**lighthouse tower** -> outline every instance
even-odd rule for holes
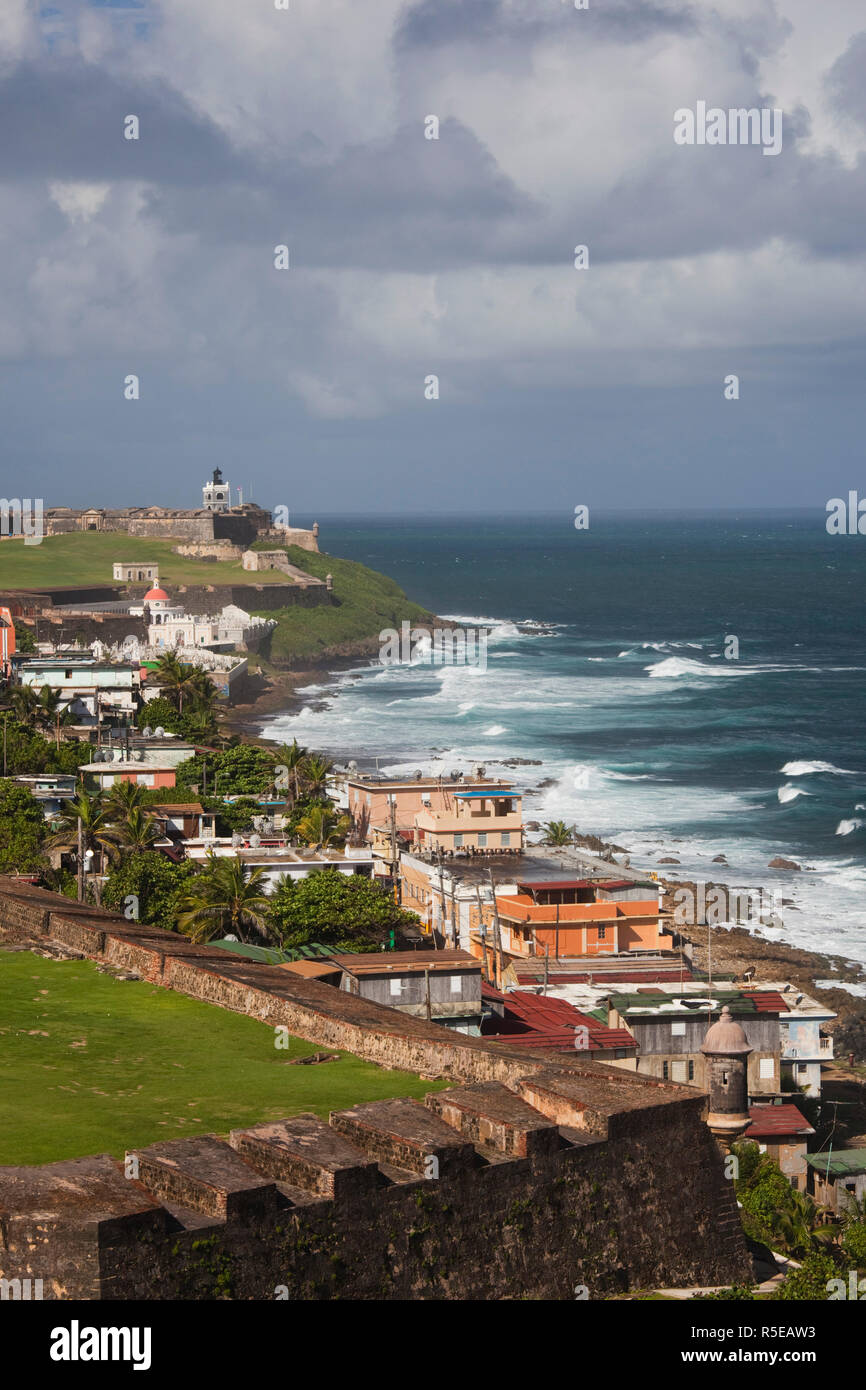
[[[228,510],[231,506],[230,491],[230,484],[223,480],[221,470],[217,467],[213,472],[212,481],[203,485],[203,505],[205,509],[214,512],[220,512]]]

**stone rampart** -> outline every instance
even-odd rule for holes
[[[380,1101],[333,1113],[328,1123],[312,1115],[294,1116],[230,1134],[156,1143],[120,1162],[103,1155],[35,1167],[0,1168],[0,1278],[41,1278],[53,1298],[440,1299],[574,1298],[582,1285],[591,1299],[632,1287],[735,1282],[749,1277],[750,1269],[731,1185],[723,1176],[721,1155],[705,1123],[706,1097],[692,1088],[653,1081],[574,1057],[526,1051],[466,1036],[279,969],[238,960],[221,951],[7,879],[0,879],[0,938],[27,944],[52,941],[86,956],[137,971],[145,980],[288,1029],[304,1039],[391,1067],[452,1079],[456,1086],[418,1101]]]

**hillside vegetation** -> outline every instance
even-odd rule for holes
[[[324,579],[329,572],[333,578],[333,593],[338,603],[333,607],[295,608],[261,611],[262,616],[278,619],[278,626],[271,637],[270,658],[276,665],[289,664],[302,660],[313,660],[342,645],[377,638],[380,631],[390,627],[399,629],[402,620],[418,623],[429,622],[432,615],[420,606],[410,601],[399,586],[391,579],[358,563],[323,554],[314,554],[297,547],[287,547],[289,561],[316,577]]]

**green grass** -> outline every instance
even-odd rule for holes
[[[290,581],[284,573],[274,570],[249,572],[239,562],[205,561],[173,554],[171,539],[154,540],[117,533],[89,532],[47,537],[36,547],[13,541],[0,542],[0,589],[85,585],[115,585],[112,573],[113,561],[150,561],[158,564],[160,580],[170,592],[177,585],[233,584],[284,584]],[[292,606],[278,610],[255,610],[255,590],[250,590],[249,608],[278,621],[269,649],[261,653],[280,667],[319,657],[344,644],[377,636],[383,628],[398,627],[403,619],[423,624],[431,615],[407,598],[396,582],[360,564],[292,546],[285,549],[292,564],[319,579],[332,574],[337,605],[306,608]],[[262,542],[253,548],[279,548]]]
[[[150,539],[114,532],[84,532],[45,537],[39,545],[27,546],[16,540],[0,542],[0,588],[31,588],[59,585],[114,585],[112,565],[116,561],[149,561],[158,563],[160,582],[168,584],[189,584],[286,583],[287,576],[276,571],[247,572],[240,562],[206,561],[174,554],[171,546],[184,543],[182,539]]]
[[[377,636],[385,628],[399,628],[402,620],[423,624],[431,616],[425,609],[410,601],[394,581],[358,563],[328,555],[307,552],[298,547],[287,547],[289,561],[318,578],[333,577],[333,593],[338,602],[335,607],[289,608],[273,611],[260,610],[261,614],[279,620],[271,639],[270,656],[275,663],[288,663],[315,658],[341,644]]]
[[[124,981],[99,973],[93,961],[48,961],[29,952],[0,953],[0,1164],[38,1164],[107,1151],[115,1157],[155,1142],[195,1134],[217,1133],[310,1110],[326,1118],[329,1111],[383,1098],[422,1096],[449,1083],[424,1081],[409,1073],[384,1070],[344,1052],[336,1062],[307,1066],[286,1065],[288,1060],[315,1052],[317,1047],[293,1038],[287,1050],[276,1050],[273,1027],[143,982]]]

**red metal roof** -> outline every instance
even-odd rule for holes
[[[788,1004],[778,991],[766,990],[741,990],[744,997],[752,999],[755,1004],[757,1012],[779,1013],[788,1011]]]
[[[787,1136],[807,1136],[815,1132],[795,1104],[785,1104],[777,1105],[751,1105],[749,1112],[751,1123],[744,1133],[744,1138],[754,1140],[767,1139],[772,1140]]]
[[[636,1040],[628,1030],[610,1028],[590,1015],[584,1014],[566,1001],[519,991],[513,991],[503,995],[485,993],[483,987],[483,997],[499,997],[505,1004],[505,1018],[494,1017],[486,1021],[486,1036],[494,1035],[530,1046],[553,1048],[566,1051],[575,1051],[575,1030],[581,1026],[587,1029],[589,1040],[589,1051],[620,1049],[636,1050]]]

